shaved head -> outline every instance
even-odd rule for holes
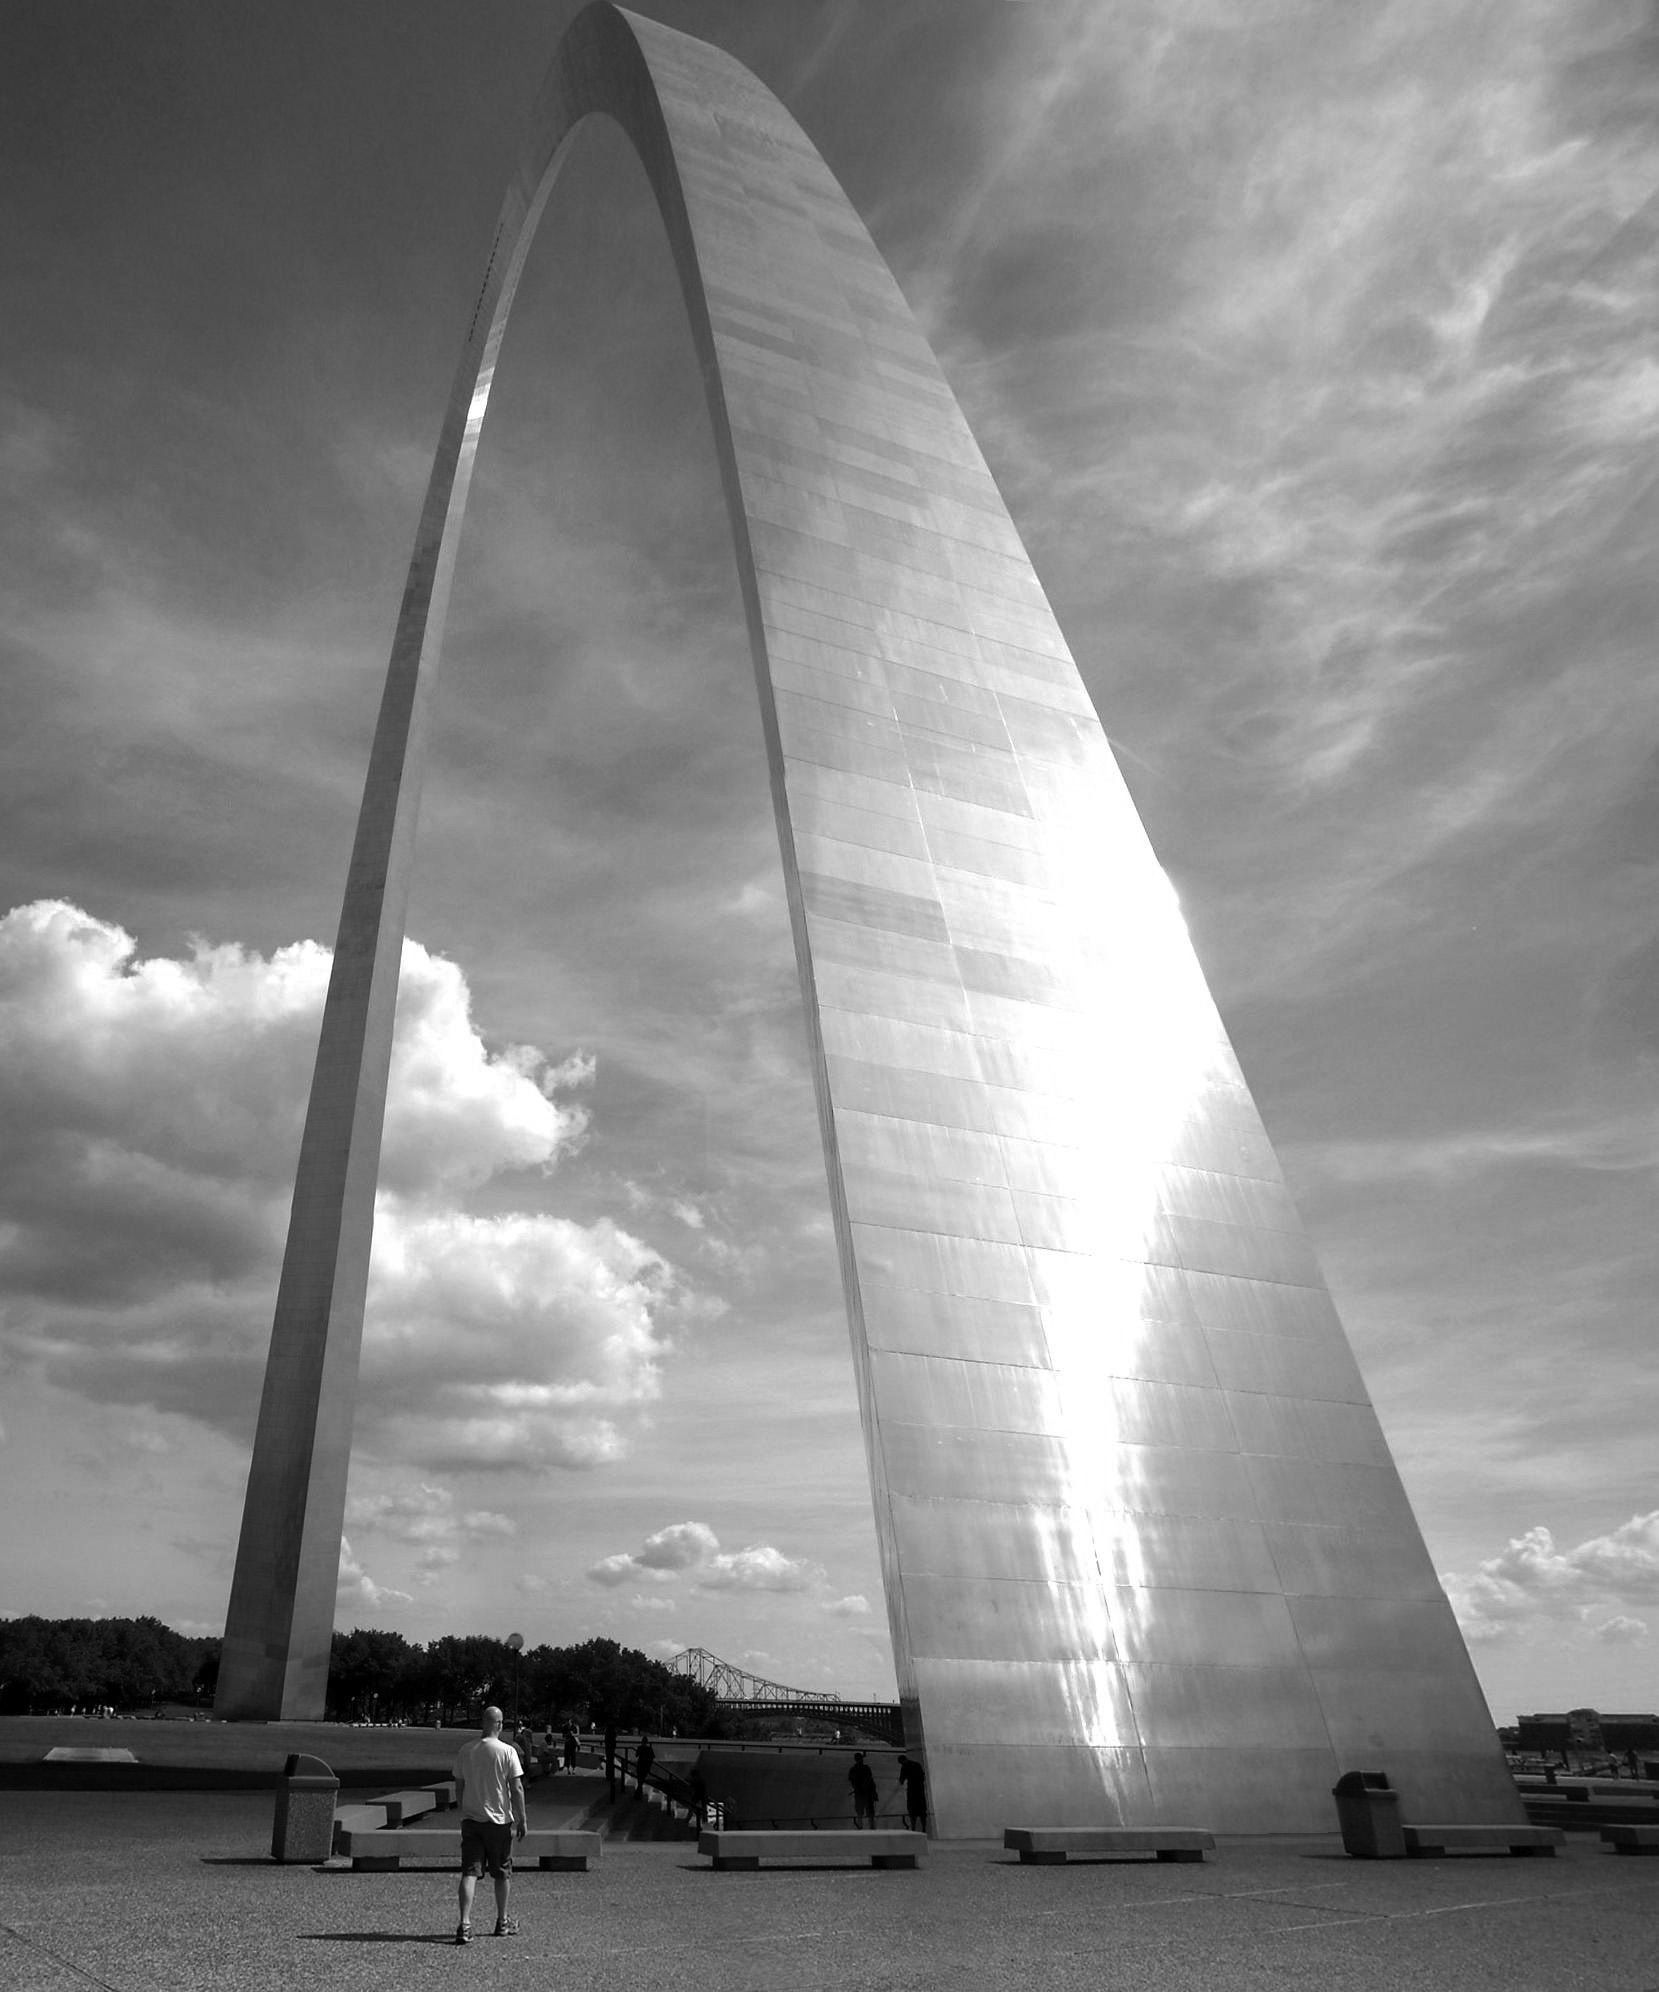
[[[482,1713],[481,1724],[482,1734],[491,1735],[499,1733],[503,1725],[504,1717],[501,1709],[492,1705],[485,1708]]]

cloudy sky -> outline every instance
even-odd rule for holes
[[[653,0],[642,10],[737,53],[793,108],[868,220],[966,405],[1114,741],[1308,1222],[1495,1711],[1659,1702],[1653,1184],[1659,1026],[1659,676],[1655,675],[1659,24],[1634,1],[906,0]],[[568,0],[296,0],[280,9],[20,0],[0,37],[0,216],[9,298],[0,362],[0,1416],[3,1612],[152,1612],[192,1630],[221,1626],[310,1061],[370,729],[436,427],[519,128]],[[774,1679],[891,1693],[892,1673],[754,695],[706,415],[659,223],[623,141],[587,132],[533,255],[492,401],[457,584],[405,962],[339,1622],[709,1647]]]

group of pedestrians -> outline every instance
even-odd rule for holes
[[[461,1867],[456,1945],[472,1942],[472,1912],[478,1881],[487,1873],[493,1882],[496,1913],[493,1936],[515,1937],[518,1928],[509,1915],[513,1847],[527,1832],[524,1787],[524,1753],[534,1746],[528,1729],[516,1731],[518,1748],[502,1739],[503,1712],[494,1705],[483,1710],[480,1736],[462,1747],[453,1766],[461,1821]],[[879,1793],[876,1779],[864,1751],[858,1751],[847,1774],[856,1828],[875,1828]],[[897,1765],[908,1827],[926,1831],[924,1767],[916,1760],[901,1753]],[[657,1754],[648,1735],[642,1734],[634,1754],[635,1791],[642,1794]],[[611,1798],[615,1797],[618,1772],[617,1731],[613,1722],[604,1731],[604,1762]],[[706,1823],[710,1798],[700,1773],[691,1776],[692,1813],[699,1828]],[[564,1769],[575,1771],[578,1740],[574,1726],[567,1722],[562,1733]]]
[[[558,1750],[556,1755],[554,1731],[550,1721],[545,1731],[541,1757],[551,1775],[556,1775],[561,1766],[568,1774],[576,1771],[580,1739],[573,1722],[567,1718],[558,1734]],[[535,1752],[533,1730],[525,1724],[516,1732],[514,1740],[524,1766],[528,1770]]]
[[[857,1751],[846,1777],[853,1797],[854,1828],[872,1830],[875,1826],[879,1793],[876,1779],[863,1751]],[[919,1761],[901,1753],[898,1762],[898,1783],[894,1793],[903,1792],[905,1804],[906,1826],[912,1830],[926,1832],[925,1773]]]

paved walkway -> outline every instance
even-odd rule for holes
[[[264,1988],[536,1987],[541,1992],[679,1992],[715,1985],[723,1992],[1003,1992],[1215,1992],[1402,1988],[1400,1992],[1659,1992],[1659,1859],[1621,1859],[1578,1837],[1554,1861],[1492,1858],[1385,1864],[1348,1861],[1332,1841],[1226,1841],[1204,1865],[1115,1864],[1026,1869],[992,1846],[935,1849],[920,1872],[798,1868],[718,1875],[685,1844],[616,1847],[587,1875],[522,1874],[514,1889],[521,1937],[453,1948],[454,1873],[434,1870],[378,1875],[268,1864],[271,1801],[263,1795],[25,1793],[0,1799],[0,1986],[35,1992],[264,1992]]]

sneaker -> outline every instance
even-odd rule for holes
[[[471,1943],[472,1937],[469,1925],[461,1922],[457,1927],[454,1942],[456,1946],[463,1946]]]
[[[513,1937],[519,1934],[517,1922],[510,1918],[506,1918],[497,1923],[492,1934],[496,1937]]]

